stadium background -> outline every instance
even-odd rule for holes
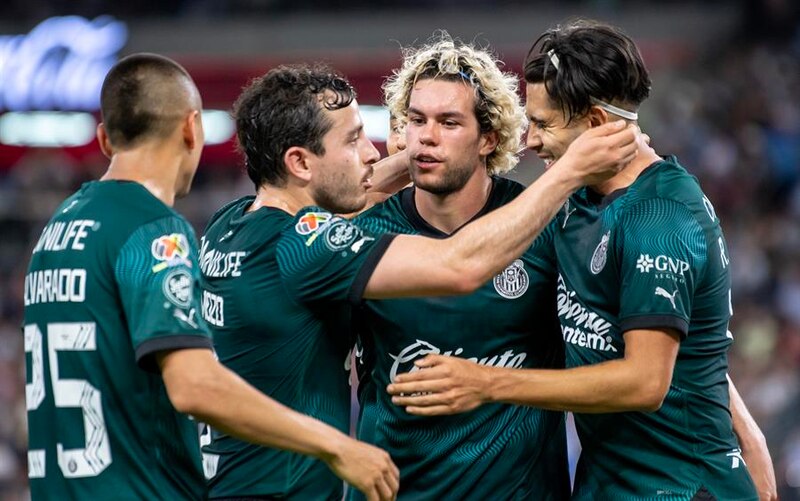
[[[653,96],[641,110],[641,124],[660,153],[674,153],[700,179],[723,223],[733,263],[735,343],[731,353],[731,375],[766,435],[776,469],[781,500],[800,500],[800,135],[800,4],[795,0],[704,1],[584,0],[493,2],[486,0],[327,0],[141,0],[124,4],[107,0],[5,0],[0,3],[0,501],[27,500],[24,385],[26,377],[21,331],[23,277],[30,248],[56,205],[83,182],[101,175],[107,165],[95,142],[79,132],[93,129],[97,116],[92,99],[77,99],[93,86],[92,76],[117,57],[140,50],[167,54],[185,65],[198,83],[206,109],[227,110],[246,80],[280,63],[325,59],[350,77],[369,113],[369,132],[381,149],[386,117],[380,110],[380,84],[400,60],[400,47],[424,40],[440,27],[463,39],[489,45],[517,73],[533,39],[551,24],[576,16],[596,17],[622,26],[639,44],[654,80]],[[223,113],[215,115],[218,142],[207,146],[191,195],[176,205],[200,233],[211,211],[233,197],[254,191],[235,153]],[[529,154],[510,176],[527,183],[541,173],[541,162]],[[30,110],[86,111],[88,115],[31,115]],[[48,137],[74,146],[47,147]],[[68,27],[52,17],[74,15]]]

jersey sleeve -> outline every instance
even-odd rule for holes
[[[555,246],[555,236],[557,229],[558,221],[554,218],[542,231],[534,241],[529,251],[532,261],[538,272],[544,275],[554,282],[558,276]]]
[[[277,247],[277,260],[283,282],[288,294],[299,303],[320,300],[347,300],[353,303],[359,303],[371,275],[395,235],[391,234],[378,235],[364,229],[356,223],[331,214],[319,208],[309,207],[298,212],[292,224],[284,230]]]
[[[683,338],[687,335],[695,288],[707,265],[707,246],[703,230],[688,208],[678,202],[662,199],[651,199],[637,204],[628,210],[620,222],[620,231],[615,242],[620,258],[620,305],[619,322],[623,332],[634,329],[672,328],[678,331]]]
[[[186,348],[212,348],[211,335],[200,315],[197,259],[194,235],[187,223],[176,217],[166,217],[142,226],[132,233],[118,254],[115,265],[115,272],[123,307],[138,365],[153,372],[157,370],[154,356],[158,351]]]

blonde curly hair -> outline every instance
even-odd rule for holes
[[[519,77],[513,73],[500,70],[503,63],[487,50],[478,48],[451,38],[447,32],[442,31],[436,34],[424,45],[418,48],[403,48],[403,64],[399,70],[395,70],[383,85],[385,102],[391,114],[399,119],[405,125],[408,119],[407,112],[412,89],[418,80],[439,79],[450,81],[464,81],[475,89],[475,113],[482,134],[493,131],[498,134],[498,144],[494,151],[487,156],[487,170],[490,175],[507,173],[519,162],[519,154],[522,149],[521,139],[527,125],[527,121],[518,92]]]

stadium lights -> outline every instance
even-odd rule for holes
[[[386,142],[388,137],[389,125],[389,113],[388,109],[382,106],[370,105],[359,105],[359,109],[364,123],[364,129],[367,136],[371,141]]]
[[[92,114],[84,112],[66,112],[32,111],[30,112],[11,112],[0,115],[0,143],[15,146],[53,147],[78,146],[89,144],[94,138],[97,124]]]
[[[42,111],[26,111],[24,112],[8,112],[0,115],[0,144],[15,146],[42,147],[69,147],[84,146],[94,141],[97,121],[92,113],[82,112]],[[202,113],[206,145],[222,144],[231,140],[235,133],[235,124],[227,111],[208,109]],[[367,137],[373,141],[386,142],[388,131],[389,112],[384,107],[372,105],[361,105],[360,109]]]
[[[202,112],[203,123],[203,127],[205,134],[205,145],[211,145],[224,143],[232,138],[235,133],[235,123],[227,111],[209,109]]]

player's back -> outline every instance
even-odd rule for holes
[[[294,218],[283,210],[269,207],[248,211],[255,197],[250,196],[234,201],[218,211],[209,223],[202,238],[200,264],[203,276],[203,315],[214,332],[215,348],[221,362],[264,393],[287,406],[321,420],[346,433],[349,424],[350,394],[344,366],[349,347],[345,332],[332,332],[334,319],[345,306],[331,303],[308,304],[297,302],[288,295],[277,263],[277,247],[283,231],[291,227]],[[295,499],[341,499],[343,484],[322,461],[306,456],[251,444],[214,430],[211,444],[203,448],[211,498],[235,496],[271,496]],[[320,222],[312,215],[304,220],[315,229]]]
[[[388,450],[401,472],[399,499],[417,500],[434,499],[566,499],[569,491],[563,413],[503,404],[487,404],[473,411],[457,415],[426,418],[410,415],[401,407],[393,405],[385,388],[397,374],[414,370],[414,362],[431,352],[472,359],[481,364],[513,368],[562,367],[561,342],[555,312],[555,264],[549,259],[547,235],[488,283],[470,295],[446,297],[368,301],[359,316],[363,323],[359,397],[362,406],[358,429],[359,438]],[[413,189],[407,189],[359,218],[370,229],[442,238],[446,236],[426,223],[415,210]],[[505,204],[522,191],[521,185],[496,177],[488,203],[478,216]]]
[[[189,241],[195,238],[187,222],[137,183],[119,181],[89,182],[60,206],[43,231],[34,251],[25,281],[24,334],[29,376],[26,391],[29,425],[29,474],[33,499],[137,500],[142,499],[198,499],[205,496],[195,424],[172,408],[152,354],[176,345],[210,346],[189,306],[197,302],[192,290],[196,268]]]

